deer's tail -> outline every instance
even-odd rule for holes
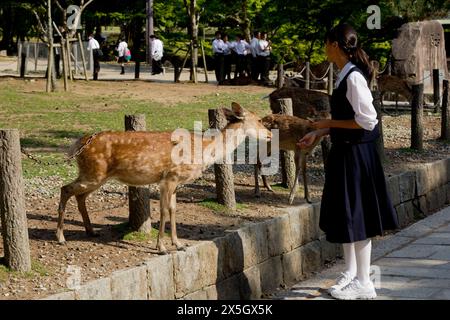
[[[67,152],[67,158],[70,159],[76,157],[85,146],[91,142],[97,134],[98,133],[94,133],[94,134],[87,136],[87,135],[82,137],[77,140],[70,146],[68,151]]]

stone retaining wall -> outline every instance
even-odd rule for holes
[[[149,259],[140,266],[115,272],[109,277],[86,283],[76,290],[63,292],[47,297],[47,299],[76,299],[83,300],[106,299],[258,299],[265,293],[269,293],[280,287],[294,284],[313,271],[318,271],[327,262],[341,255],[341,246],[327,242],[318,225],[319,221],[320,202],[285,209],[285,214],[267,221],[245,225],[236,231],[227,231],[226,236],[209,241],[204,241],[184,251]],[[402,227],[450,203],[450,157],[448,159],[424,165],[419,169],[388,178],[388,187]]]

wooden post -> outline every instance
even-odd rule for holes
[[[150,233],[152,228],[151,224],[150,193],[148,188],[138,187],[128,187],[129,201],[129,226],[132,230],[146,233]],[[125,131],[146,131],[146,125],[145,114],[138,114],[136,115],[125,115]]]
[[[38,44],[36,41],[34,44],[34,54],[35,62],[34,71],[37,72],[38,60]]]
[[[328,94],[331,95],[333,94],[334,86],[334,65],[331,61],[330,64],[328,78]]]
[[[433,93],[434,111],[435,113],[439,112],[440,106],[440,88],[439,69],[433,69]]]
[[[11,130],[0,130],[0,210],[5,259],[8,267],[14,270],[26,272],[31,270],[31,263],[26,212],[25,205],[24,186],[22,174],[21,154],[20,145],[20,135],[18,130],[13,129]]]
[[[378,125],[380,137],[376,140],[376,145],[379,156],[382,163],[384,163],[386,159],[384,145],[384,141],[383,130],[382,121],[381,100],[381,93],[378,91],[372,91],[373,103],[374,106],[377,113]]]
[[[450,123],[449,125],[450,117],[450,110],[449,105],[450,95],[449,84],[449,80],[444,80],[443,83],[443,96],[442,105],[441,112],[442,110],[441,123],[441,139],[446,140],[450,140]]]
[[[306,81],[305,88],[309,90],[310,88],[310,62],[306,62],[306,71],[305,69],[306,75],[305,79]]]
[[[77,36],[80,48],[82,60],[83,70],[85,75],[85,79],[86,81],[90,80],[88,78],[86,62],[84,51],[84,50],[80,33],[77,33]]]
[[[278,64],[277,73],[277,88],[279,89],[283,87],[284,85],[284,67],[282,63],[280,63]]]
[[[26,53],[22,52],[21,56],[20,73],[20,77],[23,78],[25,77],[26,69],[25,71],[26,67],[26,60],[27,58]]]
[[[280,151],[281,158],[282,182],[283,186],[290,189],[294,186],[296,172],[295,165],[295,156],[293,151]],[[280,106],[281,113],[286,115],[293,116],[293,106],[291,98],[286,98],[284,99],[279,99],[277,100]]]
[[[411,149],[422,151],[423,149],[423,98],[424,86],[422,82],[421,84],[413,85],[412,88],[412,96],[413,94],[411,109],[412,109],[411,122]]]
[[[141,61],[137,60],[135,62],[135,79],[139,79],[140,75],[140,62]]]
[[[234,185],[234,177],[233,172],[232,165],[228,164],[214,164],[215,180],[216,186],[217,202],[225,206],[229,209],[233,211],[236,209],[236,205]],[[227,120],[224,112],[219,109],[209,109],[208,112],[210,128],[215,128],[220,130],[226,127],[227,123]]]
[[[29,58],[30,54],[30,42],[27,42],[26,55],[27,58]],[[25,64],[25,72],[26,74],[28,70],[28,66],[26,62]]]

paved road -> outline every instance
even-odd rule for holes
[[[394,235],[382,238],[374,243],[372,265],[375,266],[374,270],[379,272],[380,277],[373,277],[377,286],[378,299],[396,300],[401,299],[450,299],[450,206],[416,223]],[[311,299],[315,300],[332,299],[325,291],[334,281],[337,275],[343,270],[344,264],[342,260],[334,266],[319,273],[308,280],[300,282],[288,290],[280,291],[275,295],[273,299]]]

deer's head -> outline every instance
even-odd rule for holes
[[[249,136],[256,139],[260,139],[262,136],[266,138],[267,141],[270,141],[272,137],[272,133],[264,126],[260,117],[250,111],[246,110],[234,101],[231,105],[232,109],[224,108],[225,115],[229,123],[238,123],[240,128]]]

